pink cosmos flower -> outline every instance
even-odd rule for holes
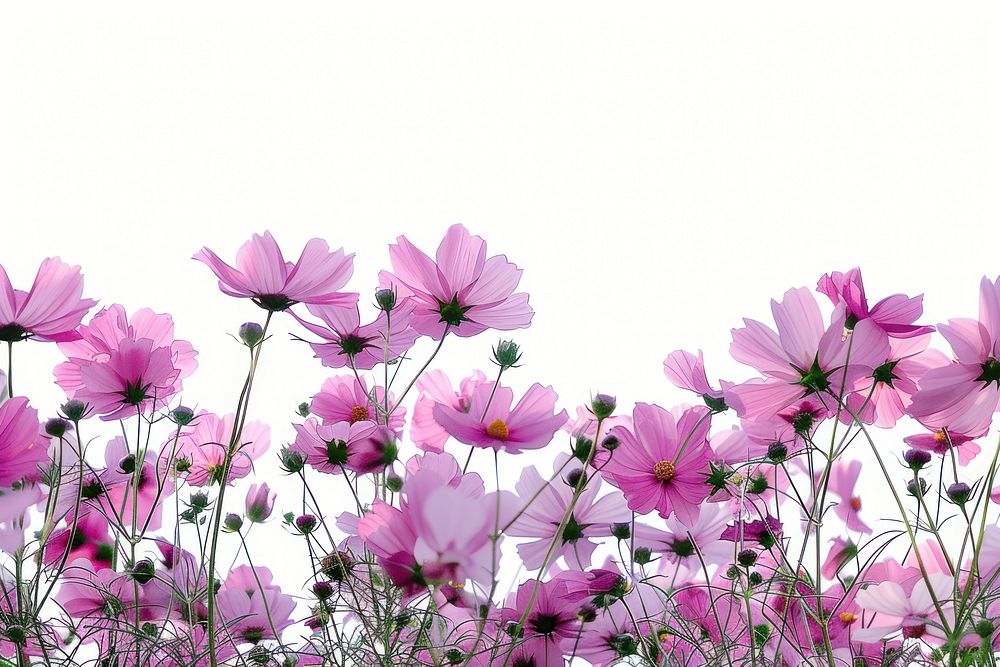
[[[668,354],[663,363],[664,374],[677,387],[696,393],[715,411],[724,411],[727,407],[724,400],[724,389],[730,388],[733,384],[722,380],[723,389],[715,389],[709,383],[705,369],[702,351],[698,350],[697,356],[684,350],[677,350]]]
[[[472,336],[489,329],[505,331],[529,327],[534,312],[528,304],[528,294],[515,292],[522,272],[503,255],[486,258],[486,243],[479,236],[471,236],[464,226],[456,224],[450,227],[438,248],[435,261],[418,249],[404,236],[398,237],[397,243],[389,248],[393,271],[380,273],[380,284],[384,287],[397,287],[401,296],[411,296],[415,302],[412,325],[418,332],[439,341],[444,335],[446,330],[459,336]]]
[[[954,449],[957,454],[959,464],[963,466],[968,465],[981,452],[981,448],[970,436],[959,433],[954,433],[949,430],[939,429],[929,433],[917,434],[905,437],[903,441],[911,447],[943,456],[947,456],[950,450]]]
[[[217,595],[217,607],[220,617],[225,620],[225,635],[234,637],[239,642],[256,644],[265,639],[279,639],[282,631],[293,624],[291,616],[295,609],[295,600],[271,583],[272,577],[269,569],[259,566],[253,569],[248,566],[239,566],[231,571]]]
[[[664,519],[675,513],[683,523],[693,523],[698,518],[698,506],[708,497],[710,489],[705,479],[711,454],[706,437],[710,428],[709,408],[697,407],[686,409],[677,420],[669,411],[655,405],[637,403],[633,412],[634,429],[617,426],[610,432],[621,441],[604,469],[605,478],[624,493],[630,509],[640,514],[646,514],[656,509]]]
[[[97,313],[88,324],[79,327],[79,339],[69,342],[59,342],[59,349],[68,359],[54,369],[57,383],[71,399],[85,386],[81,376],[82,368],[92,363],[106,363],[126,340],[133,341],[144,339],[152,341],[152,349],[169,348],[170,363],[178,371],[169,394],[176,394],[182,390],[182,380],[191,375],[197,367],[196,352],[188,341],[174,339],[174,325],[170,315],[156,313],[146,308],[137,310],[130,319],[122,305],[114,304]]]
[[[643,524],[636,523],[634,527],[634,543],[639,546],[646,546],[654,552],[664,554],[662,572],[672,572],[676,563],[688,561],[694,564],[696,569],[700,568],[702,562],[711,565],[733,562],[735,551],[732,544],[728,544],[720,539],[732,515],[723,505],[706,503],[697,508],[695,521],[683,523],[676,515],[666,519],[666,531]]]
[[[221,483],[226,456],[232,440],[235,415],[231,413],[221,417],[202,409],[177,438],[176,465],[191,486],[202,486]],[[234,448],[228,480],[229,485],[249,475],[253,468],[253,464],[270,448],[270,426],[258,421],[246,421],[243,426],[239,443]],[[173,447],[173,437],[163,444],[165,449]]]
[[[249,487],[246,498],[245,507],[245,515],[248,520],[254,523],[261,523],[267,520],[273,511],[276,496],[276,492],[271,491],[266,482],[259,485],[254,483]]]
[[[102,420],[116,420],[147,412],[157,406],[163,406],[175,390],[180,371],[173,366],[170,347],[155,347],[152,340],[144,338],[136,341],[129,339],[122,340],[118,348],[111,351],[106,361],[80,362],[80,378],[83,386],[73,394],[75,398],[90,404],[95,414],[99,414]]]
[[[457,409],[450,404],[438,403],[433,409],[433,417],[450,435],[460,442],[473,446],[502,450],[510,454],[517,454],[525,450],[539,449],[548,444],[567,418],[567,411],[554,412],[557,395],[552,388],[534,383],[513,408],[513,390],[490,381],[476,386],[469,401],[469,410]]]
[[[562,665],[564,648],[571,648],[571,644],[579,631],[580,622],[577,617],[581,605],[566,598],[567,583],[556,578],[542,583],[530,580],[520,585],[516,592],[509,594],[505,607],[500,610],[501,628],[509,623],[517,623],[531,604],[529,613],[524,623],[524,636],[527,641],[538,640],[544,642],[540,654],[554,656],[557,661],[550,660],[544,664]]]
[[[829,327],[824,328],[822,315],[813,295],[804,288],[787,290],[781,303],[772,300],[771,306],[778,332],[755,320],[745,319],[746,327],[732,330],[733,340],[730,351],[736,360],[755,368],[764,375],[764,380],[747,382],[731,388],[726,394],[726,402],[735,408],[741,418],[759,420],[771,416],[800,399],[814,394],[829,407],[836,406],[836,400],[826,394],[840,395],[841,387],[850,392],[860,378],[870,375],[885,362],[889,352],[887,337],[870,319],[859,321],[849,335],[845,337],[845,310],[843,304],[836,308]]]
[[[97,302],[91,299],[82,299],[83,279],[79,267],[65,264],[58,258],[48,258],[40,265],[33,284],[29,291],[16,290],[12,286],[5,269],[0,264],[0,341],[15,342],[32,338],[42,341],[69,341],[80,337],[76,330],[82,318]]]
[[[828,485],[831,492],[838,497],[840,501],[834,508],[834,513],[843,521],[849,531],[865,533],[871,533],[872,529],[859,517],[862,506],[860,495],[855,495],[855,489],[862,465],[861,460],[853,460],[849,462],[838,461],[833,464],[831,471]]]
[[[323,342],[308,342],[311,347],[324,366],[333,368],[352,367],[358,370],[369,370],[380,364],[397,360],[410,349],[420,335],[409,326],[412,304],[405,299],[394,307],[389,317],[382,309],[374,321],[361,326],[358,306],[347,307],[320,305],[308,305],[307,310],[324,324],[315,324],[292,313],[294,317],[308,330],[321,338]]]
[[[446,374],[442,371],[436,369],[424,373],[416,382],[416,386],[420,393],[414,405],[410,428],[410,438],[422,450],[442,452],[449,437],[448,433],[433,417],[434,406],[439,403],[464,412],[468,412],[472,395],[478,385],[486,382],[486,375],[481,371],[474,371],[472,375],[460,381],[458,392],[454,390]]]
[[[0,552],[12,553],[24,546],[25,532],[29,524],[28,510],[44,498],[44,492],[39,485],[30,484],[18,489],[0,489]]]
[[[161,526],[165,499],[173,492],[173,486],[169,478],[159,474],[151,460],[157,457],[153,447],[145,451],[145,460],[138,463],[123,437],[117,436],[109,442],[105,450],[105,469],[100,472],[99,484],[94,488],[101,490],[92,498],[88,497],[87,502],[96,505],[106,517],[118,517],[127,525],[131,525],[135,513],[138,528],[147,525],[153,531]],[[139,465],[138,476],[134,473]]]
[[[851,329],[861,320],[870,319],[881,329],[891,337],[904,339],[930,333],[935,329],[930,326],[917,325],[913,323],[922,315],[922,294],[912,298],[902,294],[895,294],[885,298],[869,308],[865,292],[860,269],[856,267],[845,273],[835,271],[824,275],[818,280],[817,290],[829,297],[834,305],[846,304],[846,326]]]
[[[314,418],[309,418],[302,424],[294,424],[297,435],[290,449],[303,455],[307,463],[321,472],[340,475],[346,469],[365,474],[381,469],[395,460],[397,449],[392,437],[385,428],[368,421],[351,422],[343,421],[323,425]]]
[[[194,259],[205,263],[219,279],[219,288],[223,293],[236,297],[249,298],[260,307],[270,311],[283,311],[297,303],[351,306],[357,302],[357,293],[343,293],[338,290],[346,285],[353,272],[353,254],[346,256],[342,248],[331,253],[325,240],[311,239],[305,246],[297,262],[293,263],[285,261],[280,249],[269,231],[262,236],[255,234],[238,250],[235,268],[224,262],[211,249],[205,248],[195,254]]]
[[[526,508],[505,533],[510,536],[535,538],[518,545],[518,553],[525,567],[530,570],[541,568],[550,545],[574,495],[575,487],[558,477],[550,485],[533,465],[523,469],[517,486],[517,508]],[[562,556],[574,567],[582,569],[589,567],[597,544],[593,539],[611,536],[611,523],[629,521],[630,514],[623,498],[616,489],[610,494],[600,496],[602,482],[599,474],[594,474],[579,497],[557,548],[548,561],[550,567]],[[565,455],[556,461],[556,471],[563,467]]]
[[[738,604],[731,596],[720,593],[714,588],[696,587],[692,586],[681,589],[673,598],[677,613],[680,617],[700,630],[713,643],[720,644],[725,636],[738,644],[744,641],[749,631]]]
[[[985,433],[1000,401],[1000,277],[995,282],[983,277],[980,288],[980,320],[964,318],[949,320],[948,324],[938,324],[938,331],[946,338],[955,354],[957,362],[928,370],[920,380],[919,390],[914,394],[908,413],[929,428],[946,428],[951,432],[966,434],[975,437]]]
[[[384,387],[378,386],[370,391],[364,378],[359,379],[351,375],[329,377],[322,386],[320,392],[313,397],[310,407],[310,412],[321,418],[326,425],[344,421],[350,424],[366,421],[375,424],[385,422],[382,413],[386,400]],[[394,408],[394,396],[390,393],[387,401],[392,414],[389,420],[389,427],[396,437],[400,437],[405,421],[406,409],[401,406]]]
[[[838,572],[857,556],[858,552],[858,546],[852,541],[836,536],[830,540],[831,544],[826,558],[823,563],[821,570],[822,576],[831,580],[835,578]]]
[[[30,407],[27,397],[15,397],[0,403],[0,488],[12,486],[15,482],[25,477],[37,479],[39,473],[38,469],[48,458],[49,441],[41,432],[36,409]]]
[[[921,638],[928,632],[930,624],[941,624],[941,619],[934,602],[935,597],[944,608],[948,608],[955,580],[948,575],[935,573],[928,575],[932,588],[922,579],[915,581],[909,592],[899,582],[887,580],[859,591],[856,596],[856,601],[861,608],[878,614],[871,626],[857,629],[853,634],[856,639],[867,641],[878,641],[901,631],[904,638]]]
[[[94,570],[111,567],[114,550],[114,539],[111,535],[108,519],[98,511],[83,507],[79,516],[67,516],[66,525],[53,531],[45,545],[43,561],[50,566],[57,565],[65,558],[67,563],[83,558],[89,562]]]
[[[133,582],[128,576],[112,569],[93,570],[89,561],[81,559],[70,563],[56,597],[62,608],[69,616],[79,620],[83,629],[89,631],[111,630],[135,617],[136,600]],[[150,611],[146,606],[140,586],[139,595],[140,619],[148,620],[151,616]],[[90,634],[85,631],[80,633],[84,637]]]

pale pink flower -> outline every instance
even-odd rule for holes
[[[836,396],[851,391],[859,379],[871,374],[884,363],[889,353],[887,337],[871,320],[862,320],[845,336],[845,306],[837,306],[828,327],[824,327],[822,315],[813,295],[804,288],[787,290],[781,303],[772,300],[771,307],[778,332],[757,321],[745,318],[746,327],[732,330],[733,340],[730,350],[736,360],[753,367],[763,374],[765,380],[748,382],[732,387],[726,394],[726,402],[736,409],[740,417],[753,420],[765,419],[803,398],[813,394],[828,407],[837,405]]]
[[[195,254],[194,259],[205,263],[219,279],[219,289],[230,296],[248,298],[262,308],[272,311],[282,311],[297,303],[351,306],[357,302],[358,294],[338,291],[346,285],[353,272],[353,254],[347,256],[342,249],[331,252],[326,241],[314,238],[307,242],[298,260],[294,263],[286,261],[271,233],[266,230],[262,236],[255,234],[237,252],[235,268],[224,262],[211,249],[205,248]]]
[[[442,451],[449,436],[448,432],[435,420],[433,414],[434,406],[439,403],[464,412],[468,412],[472,395],[477,386],[486,382],[486,375],[481,371],[474,371],[472,375],[460,381],[458,392],[454,390],[449,379],[443,371],[435,369],[424,373],[416,382],[416,386],[420,393],[414,405],[410,426],[410,437],[417,446],[426,451]]]
[[[901,630],[903,638],[919,638],[928,633],[932,624],[941,625],[941,619],[934,602],[935,598],[944,610],[950,608],[954,579],[948,575],[935,573],[928,575],[931,587],[922,579],[916,581],[909,592],[897,581],[887,580],[860,590],[855,598],[859,607],[878,614],[871,626],[857,629],[853,634],[856,639],[870,641],[884,639]]]
[[[347,307],[323,305],[308,305],[307,310],[324,323],[319,325],[292,314],[308,330],[321,338],[322,342],[307,342],[324,365],[333,368],[352,367],[358,370],[369,370],[380,364],[397,360],[411,348],[419,335],[409,324],[412,304],[406,298],[391,311],[391,317],[382,310],[372,323],[362,325],[357,305]]]
[[[381,469],[395,460],[397,449],[391,436],[386,429],[370,421],[349,422],[345,421],[323,424],[313,418],[309,418],[302,424],[294,424],[297,436],[290,449],[303,455],[307,463],[321,472],[340,475],[346,469],[365,474]]]
[[[145,414],[155,407],[164,405],[174,392],[180,371],[172,365],[170,348],[156,347],[151,339],[130,340],[124,339],[118,348],[110,353],[106,361],[90,361],[80,363],[80,378],[83,386],[74,393],[74,397],[90,405],[94,413],[100,415],[102,420],[116,420],[139,414]]]
[[[390,393],[386,402],[384,387],[378,386],[370,391],[364,378],[359,379],[351,375],[329,377],[311,401],[310,412],[321,418],[326,425],[344,421],[353,424],[360,422],[384,423],[384,407],[387,402],[392,413],[389,419],[389,426],[394,435],[400,436],[405,422],[406,409],[401,406],[394,408],[394,396]]]
[[[37,411],[29,405],[28,399],[23,397],[15,397],[0,403],[0,488],[7,487],[24,478],[37,479],[40,467],[48,460],[49,441],[41,432]]]
[[[79,267],[65,264],[58,258],[47,258],[39,267],[33,285],[27,292],[13,288],[4,267],[0,264],[0,341],[15,342],[32,338],[41,341],[69,341],[80,337],[76,330],[83,317],[97,302],[91,299],[82,299],[83,279]]]
[[[255,462],[270,448],[270,426],[258,421],[248,421],[243,424],[239,442],[232,444],[235,415],[230,413],[222,417],[202,409],[189,426],[182,430],[177,440],[176,460],[178,469],[184,474],[188,483],[194,487],[221,483],[227,453],[232,446],[232,456],[228,480],[229,485],[249,475]],[[173,438],[164,443],[165,448],[172,447]]]
[[[710,423],[708,407],[696,407],[685,410],[678,419],[668,411],[656,405],[637,403],[633,412],[633,430],[618,425],[610,432],[621,441],[604,469],[604,477],[624,493],[630,509],[640,514],[647,514],[655,509],[665,518],[675,513],[682,522],[693,523],[698,517],[698,506],[709,496],[710,488],[706,481],[711,453],[707,440]]]
[[[279,639],[282,631],[294,623],[291,617],[296,605],[294,598],[281,592],[277,586],[271,585],[271,573],[267,568],[261,567],[240,566],[232,570],[218,593],[216,599],[218,613],[225,623],[226,634],[235,638],[237,642],[256,644],[265,639]],[[258,585],[253,573],[254,569],[260,581]]]
[[[448,404],[436,404],[433,410],[434,419],[453,437],[460,442],[477,447],[491,448],[513,454],[544,447],[551,441],[555,433],[566,421],[567,415],[565,410],[555,413],[555,406],[558,396],[551,386],[545,387],[537,383],[533,384],[519,401],[513,406],[514,393],[510,388],[491,382],[477,385],[471,397],[468,410],[457,409]]]
[[[834,513],[843,521],[849,531],[865,533],[871,533],[872,529],[860,518],[860,512],[862,508],[862,501],[860,495],[855,493],[858,478],[860,474],[862,465],[861,460],[852,460],[848,462],[842,461],[835,462],[831,469],[828,487],[831,492],[838,497],[840,502],[834,507]]]
[[[528,304],[528,294],[515,292],[522,272],[503,255],[486,257],[486,242],[478,236],[471,236],[464,226],[456,224],[450,227],[438,248],[435,261],[418,249],[404,236],[398,237],[397,243],[389,248],[392,272],[381,272],[380,281],[381,286],[398,288],[400,296],[411,296],[416,304],[411,324],[418,332],[440,340],[446,329],[457,336],[471,336],[489,329],[506,331],[528,327],[534,312]]]
[[[885,298],[869,308],[860,270],[857,266],[845,273],[835,271],[824,275],[818,281],[817,290],[829,297],[834,305],[846,304],[846,325],[851,329],[861,320],[870,319],[891,337],[904,339],[932,332],[934,327],[913,324],[922,314],[922,294],[912,298],[902,294],[895,294]]]
[[[694,521],[683,522],[676,516],[671,516],[665,520],[667,531],[637,522],[634,527],[634,543],[638,546],[646,546],[655,552],[663,555],[661,572],[666,573],[672,572],[679,561],[694,565],[696,570],[701,568],[701,564],[714,565],[733,562],[735,551],[733,545],[720,539],[732,515],[724,505],[707,503],[698,508]]]

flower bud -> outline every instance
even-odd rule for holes
[[[768,446],[767,453],[768,459],[776,463],[784,461],[786,459],[788,452],[787,444],[780,442],[773,442]]]
[[[239,532],[243,525],[243,519],[238,514],[232,513],[228,513],[225,517],[223,523],[224,530],[228,532]]]
[[[394,493],[400,493],[404,486],[404,479],[394,474],[387,474],[385,482],[388,490]]]
[[[298,406],[296,411],[299,416],[306,418],[310,415],[310,403],[306,402],[301,402]]]
[[[909,494],[915,497],[920,496],[922,497],[926,492],[928,488],[927,482],[922,478],[908,480],[906,484],[906,489]]]
[[[637,650],[637,645],[635,637],[628,633],[621,633],[610,638],[608,642],[611,647],[617,652],[620,657],[634,655]]]
[[[639,547],[634,550],[633,559],[636,564],[645,565],[651,561],[651,550],[646,547]]]
[[[208,495],[203,492],[199,491],[192,494],[190,497],[189,505],[193,508],[200,511],[205,509],[208,507],[209,501]]]
[[[445,658],[448,665],[461,665],[465,660],[465,654],[460,649],[452,648],[445,652]]]
[[[259,486],[256,484],[251,485],[248,491],[245,502],[246,518],[252,523],[261,523],[267,520],[270,516],[273,510],[276,493],[270,490],[266,482]]]
[[[600,420],[605,419],[613,414],[616,408],[616,398],[611,395],[600,393],[591,400],[591,410],[595,417]]]
[[[724,575],[725,578],[730,579],[735,579],[739,577],[740,573],[739,568],[735,565],[730,565],[727,569]]]
[[[176,424],[180,426],[185,426],[191,423],[195,419],[195,414],[193,410],[185,406],[179,406],[170,412],[170,419]]]
[[[504,370],[515,367],[521,357],[521,353],[518,345],[511,340],[501,340],[493,350],[494,362]]]
[[[583,604],[578,612],[577,617],[580,622],[585,623],[593,622],[597,617],[597,610],[592,604]]]
[[[307,534],[312,532],[318,524],[318,519],[313,515],[309,514],[305,514],[297,517],[296,516],[295,523],[296,528],[303,534]]]
[[[565,481],[568,486],[574,488],[580,488],[586,484],[586,475],[583,469],[574,469],[566,475]]]
[[[903,458],[909,468],[915,472],[919,471],[925,467],[931,460],[931,453],[927,451],[918,449],[909,449],[904,454]]]
[[[608,451],[613,451],[617,449],[620,444],[620,440],[614,435],[609,434],[602,440],[601,445],[602,448]]]
[[[752,494],[761,494],[768,490],[769,486],[767,478],[762,473],[750,479],[747,491]]]
[[[325,556],[321,561],[321,570],[323,574],[333,581],[343,581],[353,570],[355,565],[355,561],[347,552],[339,551]]]
[[[324,581],[317,581],[312,585],[312,590],[317,599],[324,600],[332,596],[334,592],[332,585],[328,582]]]
[[[738,553],[737,558],[737,562],[744,567],[749,567],[755,564],[758,556],[756,552],[750,549],[746,549]]]
[[[996,629],[994,623],[988,619],[983,619],[975,624],[975,631],[978,636],[985,639],[992,637]]]
[[[82,401],[74,399],[65,403],[61,408],[63,415],[68,419],[75,422],[84,418],[88,411],[89,406]]]
[[[240,340],[249,348],[253,348],[263,340],[264,334],[263,326],[255,322],[246,322],[240,326],[238,332]]]
[[[281,450],[280,456],[282,469],[286,472],[292,474],[298,473],[303,469],[305,462],[303,455],[299,452],[286,447]]]
[[[144,585],[154,578],[155,570],[154,564],[149,558],[145,558],[135,563],[131,571],[131,576],[139,585]]]
[[[71,429],[71,423],[64,418],[56,417],[50,419],[45,422],[45,430],[46,434],[54,438],[62,438],[66,431]]]
[[[956,504],[963,505],[968,501],[972,493],[972,489],[967,483],[958,482],[949,486],[946,490],[947,497]]]
[[[382,310],[388,312],[392,310],[396,306],[397,300],[397,295],[393,288],[383,288],[375,291],[375,298],[377,306]]]
[[[764,581],[762,576],[759,572],[755,571],[750,573],[748,579],[751,586],[755,586],[759,585]]]
[[[631,536],[631,526],[629,522],[616,522],[611,525],[612,536],[619,540],[628,540]]]
[[[583,436],[579,436],[574,439],[572,447],[572,456],[585,464],[590,456],[591,450],[593,446],[593,441]]]

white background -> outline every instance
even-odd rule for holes
[[[995,5],[922,3],[536,3],[169,3],[10,3],[0,15],[0,259],[17,287],[28,287],[41,258],[54,254],[85,268],[87,296],[174,314],[178,334],[201,350],[199,373],[187,383],[185,400],[221,412],[233,410],[243,371],[243,354],[227,335],[262,311],[219,293],[208,269],[189,258],[204,244],[230,259],[249,234],[271,228],[289,256],[315,235],[358,254],[353,289],[370,295],[378,268],[387,267],[386,244],[402,233],[431,252],[449,224],[462,222],[525,269],[522,282],[537,313],[532,328],[515,336],[525,347],[524,367],[509,377],[513,385],[554,384],[569,410],[597,390],[617,393],[624,405],[639,399],[668,404],[687,398],[662,378],[661,359],[672,349],[704,347],[710,373],[741,380],[750,374],[727,359],[729,332],[746,315],[768,320],[768,300],[791,286],[812,285],[823,272],[862,265],[870,296],[925,292],[927,322],[976,314],[978,277],[1000,273],[1000,170],[998,14]],[[327,372],[284,332],[298,329],[282,317],[260,371],[252,415],[274,425],[274,448],[291,438],[291,409],[316,391]],[[48,415],[62,399],[47,370],[60,358],[54,345],[19,344],[15,364],[17,387]],[[448,342],[440,364],[457,377],[473,366],[483,367],[496,335]]]

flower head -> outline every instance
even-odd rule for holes
[[[824,275],[818,280],[817,290],[829,297],[834,305],[846,304],[846,326],[852,329],[860,320],[869,319],[892,338],[909,338],[932,332],[934,327],[913,324],[922,314],[922,294],[912,298],[902,294],[888,296],[869,308],[860,270],[857,266],[844,273],[836,271]]]
[[[219,279],[219,290],[231,296],[249,298],[262,308],[272,311],[282,311],[297,303],[349,306],[356,304],[358,294],[346,293],[338,291],[346,285],[353,272],[353,255],[346,255],[342,249],[331,252],[326,242],[320,239],[311,239],[305,246],[298,260],[294,263],[286,261],[271,233],[266,231],[262,236],[254,234],[237,252],[235,268],[224,262],[211,249],[205,248],[195,254],[194,259],[205,263]]]
[[[324,324],[316,324],[293,314],[303,326],[323,341],[308,343],[324,366],[333,368],[350,367],[359,370],[369,370],[380,364],[397,360],[410,349],[420,335],[409,326],[411,307],[408,299],[393,309],[390,316],[382,310],[373,322],[362,326],[357,306],[348,307],[321,305],[311,305],[307,307],[310,313],[321,320]]]
[[[62,262],[57,258],[47,258],[39,267],[33,285],[27,292],[13,288],[4,267],[0,265],[0,341],[15,342],[31,338],[42,341],[69,341],[79,338],[76,328],[80,323],[82,318],[97,302],[91,299],[82,298],[83,277],[78,266],[71,266]]]
[[[29,405],[28,399],[23,397],[15,397],[0,403],[0,488],[12,486],[14,482],[26,477],[37,478],[39,468],[48,458],[49,441],[41,432],[37,411]]]

